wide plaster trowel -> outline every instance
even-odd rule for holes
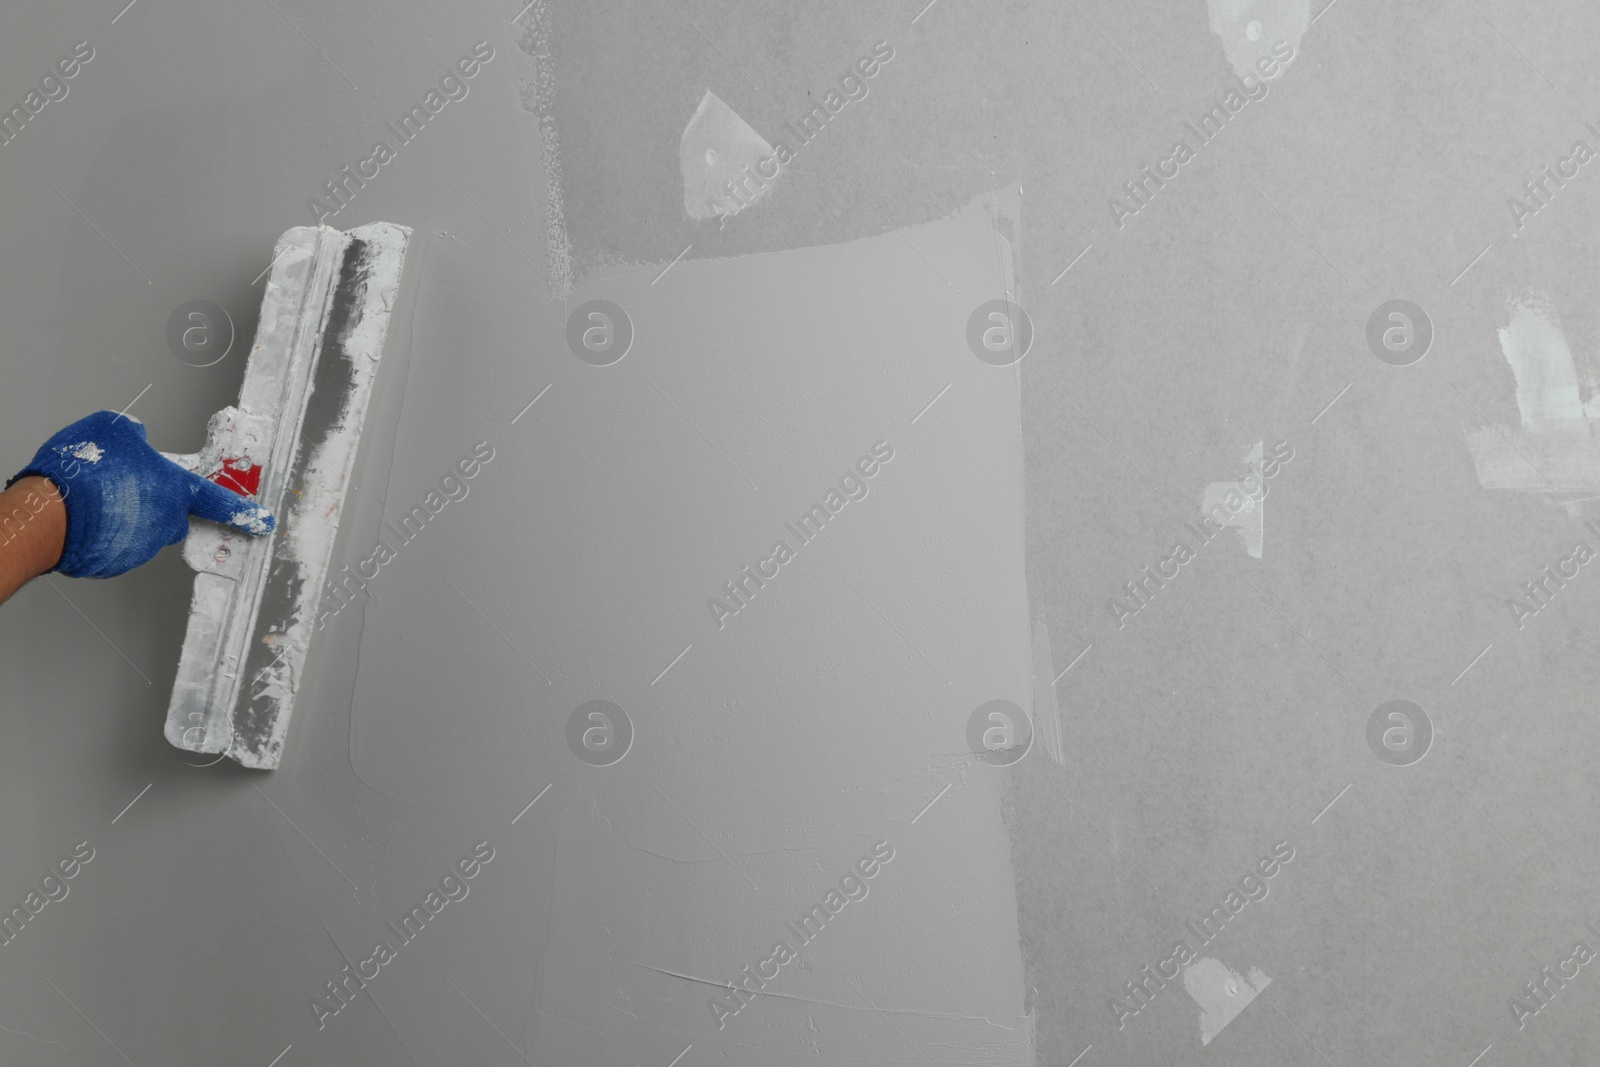
[[[347,232],[325,227],[292,228],[279,239],[237,407],[227,407],[210,418],[206,446],[196,455],[168,456],[187,469],[252,497],[278,518],[275,531],[257,538],[217,524],[192,519],[183,557],[197,571],[186,634],[164,731],[173,746],[200,753],[223,753],[249,768],[277,768],[313,633],[345,496],[396,295],[410,229],[377,222]]]

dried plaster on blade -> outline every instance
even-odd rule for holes
[[[227,752],[236,740],[233,709],[246,672],[246,620],[254,618],[260,594],[259,563],[274,550],[271,541],[283,536],[285,515],[279,514],[280,528],[267,542],[242,542],[227,528],[192,520],[183,558],[196,570],[190,616],[166,726],[167,739],[177,747],[206,752]],[[286,467],[293,443],[272,428],[289,415],[284,409],[292,364],[289,353],[300,324],[303,291],[316,267],[314,230],[300,226],[281,237],[262,301],[256,341],[250,356],[237,407],[223,408],[209,420],[206,444],[198,455],[167,457],[192,471],[209,473],[221,467],[225,453],[243,456],[269,469],[257,499],[278,501],[280,488],[272,471]]]
[[[1211,30],[1220,38],[1231,67],[1240,78],[1250,71],[1260,77],[1257,61],[1270,56],[1274,46],[1281,42],[1287,43],[1298,53],[1301,39],[1310,24],[1309,0],[1208,0]]]
[[[353,467],[368,399],[373,388],[389,317],[403,264],[406,240],[392,238],[366,242],[363,287],[377,287],[383,306],[361,316],[343,342],[343,350],[352,362],[349,390],[342,398],[332,431],[307,459],[306,496],[294,507],[297,514],[320,516],[320,521],[290,522],[285,531],[286,553],[297,565],[300,582],[292,622],[274,644],[275,660],[253,682],[254,693],[292,712],[296,680],[303,668],[315,626],[323,582],[336,539],[347,480]],[[290,714],[278,715],[264,747],[280,751]]]
[[[739,210],[763,198],[770,189],[770,179],[752,181],[749,175],[760,163],[774,158],[774,148],[719,98],[707,90],[680,138],[680,162],[683,184],[685,210],[691,219],[702,220]],[[737,198],[729,190],[730,185],[739,192]]]
[[[1532,297],[1513,301],[1508,324],[1497,331],[1502,352],[1515,377],[1520,428],[1484,427],[1466,434],[1481,487],[1487,489],[1511,489],[1548,494],[1593,494],[1600,491],[1600,399],[1592,371],[1581,376],[1572,350],[1548,299]],[[1571,510],[1579,500],[1560,500]]]

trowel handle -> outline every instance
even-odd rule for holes
[[[271,453],[275,423],[271,418],[251,414],[229,406],[214,414],[209,421],[206,446],[197,454],[161,454],[186,470],[258,502],[264,461]],[[184,546],[184,559],[196,571],[237,579],[252,538],[226,526],[191,518],[189,535]]]

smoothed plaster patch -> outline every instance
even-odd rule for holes
[[[680,138],[680,165],[683,183],[685,212],[693,219],[703,220],[726,213],[725,203],[734,198],[754,204],[770,191],[769,183],[750,180],[749,171],[775,155],[773,147],[718,97],[707,90]]]
[[[1184,988],[1200,1007],[1199,1023],[1202,1045],[1208,1044],[1226,1026],[1244,1010],[1271,981],[1259,968],[1251,967],[1247,976],[1241,975],[1215,958],[1204,957],[1183,969]]]
[[[1513,300],[1507,325],[1497,330],[1502,353],[1515,378],[1520,428],[1486,426],[1466,434],[1481,487],[1488,489],[1512,489],[1554,495],[1571,510],[1580,500],[1560,498],[1564,494],[1591,496],[1600,490],[1600,398],[1592,372],[1582,374],[1554,309],[1545,297],[1531,296]]]

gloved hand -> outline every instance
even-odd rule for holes
[[[56,569],[67,576],[110,578],[148,562],[165,546],[179,543],[187,536],[189,515],[228,525],[257,537],[274,529],[275,520],[268,511],[244,497],[180,467],[148,445],[144,425],[131,417],[103,410],[61,430],[42,446],[29,465],[6,483],[7,487],[24,476],[39,475],[51,479],[63,496],[68,517],[64,549]]]

